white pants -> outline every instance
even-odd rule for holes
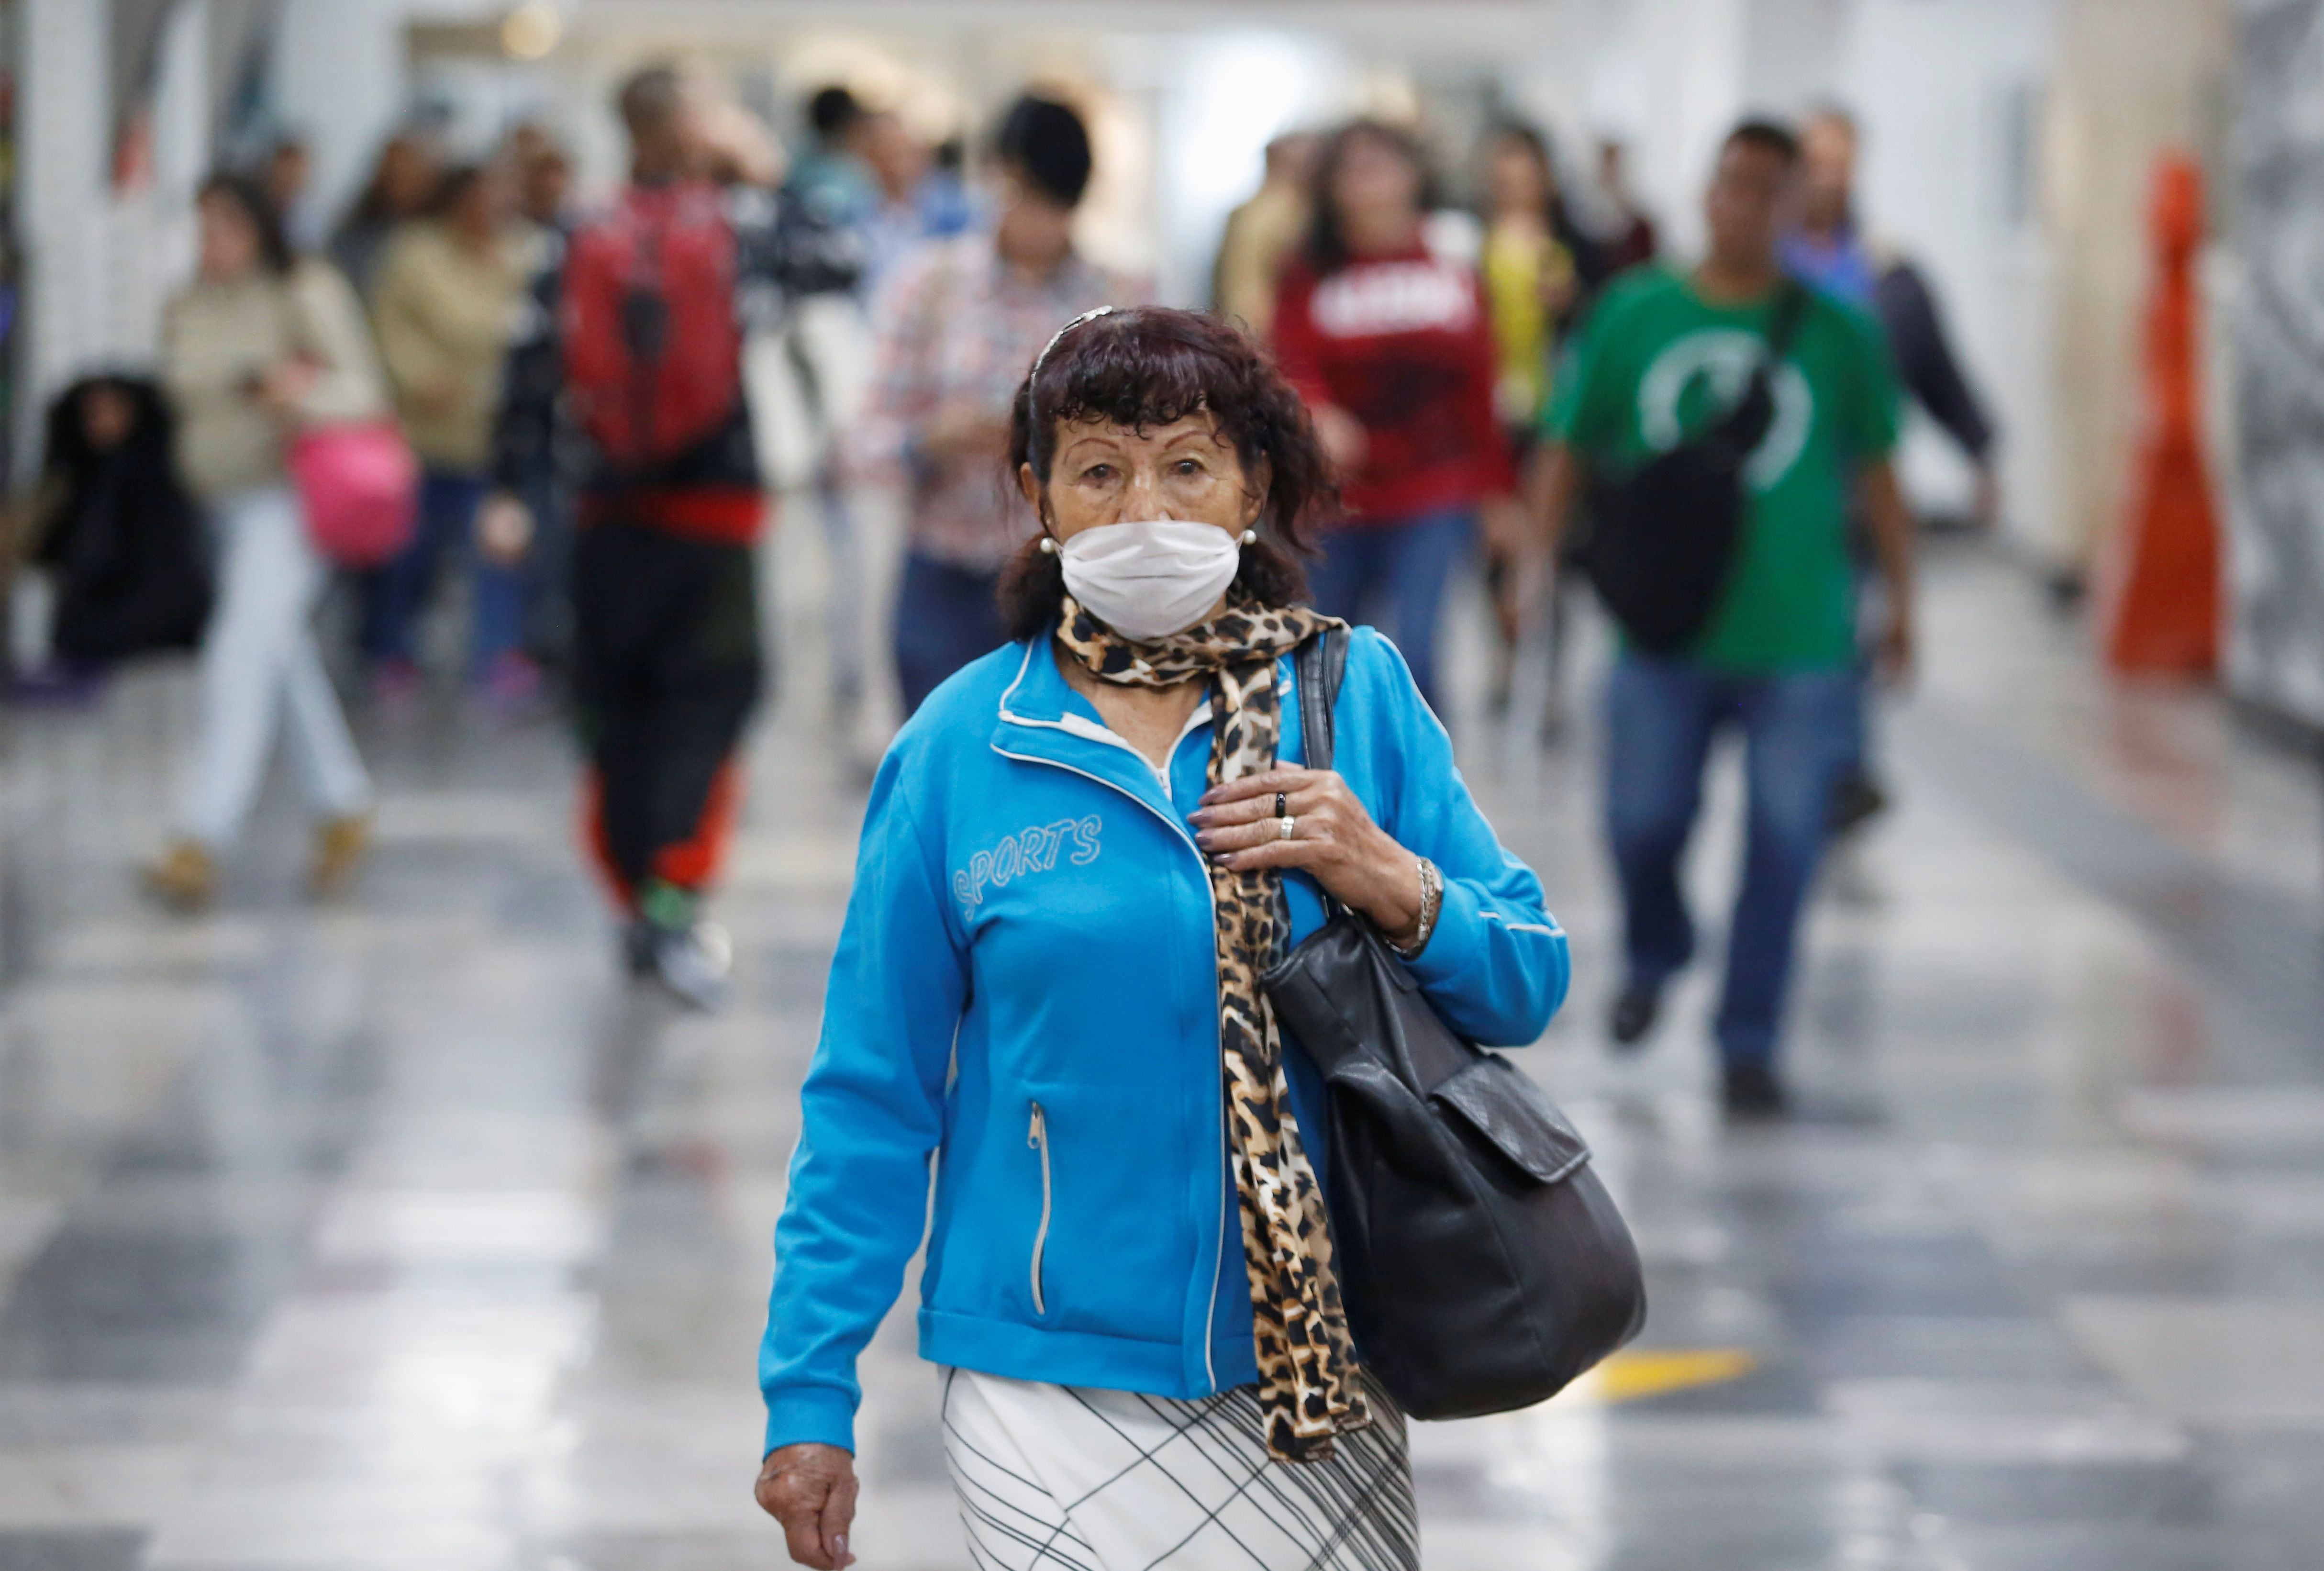
[[[180,810],[182,833],[207,846],[222,849],[236,837],[260,786],[280,716],[307,797],[318,815],[332,818],[361,812],[371,803],[371,786],[323,664],[310,619],[326,581],[326,567],[309,542],[294,492],[283,484],[239,493],[217,504],[220,551],[217,599],[200,652],[201,723],[191,774]]]

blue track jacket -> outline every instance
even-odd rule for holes
[[[896,739],[872,785],[850,905],[828,984],[821,1039],[806,1079],[761,1364],[769,1448],[807,1440],[853,1448],[857,1357],[898,1295],[906,1265],[927,1229],[918,1347],[928,1361],[1021,1379],[1192,1398],[1256,1380],[1251,1313],[1225,1145],[1211,884],[1188,821],[1204,790],[1212,734],[1207,704],[1196,712],[1163,772],[1109,729],[1057,670],[1052,639],[997,650],[937,688]],[[1336,767],[1379,824],[1444,875],[1442,919],[1412,970],[1447,1021],[1485,1045],[1533,1043],[1565,995],[1569,949],[1533,872],[1502,848],[1456,770],[1449,740],[1386,638],[1356,630],[1339,702]],[[1321,1178],[1328,1165],[1321,1081],[1296,1047],[1286,1053],[1295,1111]],[[1323,920],[1314,884],[1298,873],[1287,878],[1294,942]],[[1279,662],[1286,762],[1304,755],[1291,660]]]

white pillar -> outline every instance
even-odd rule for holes
[[[1752,0],[1744,69],[1744,103],[1748,109],[1793,118],[1825,102],[1844,97],[1841,75],[1860,0]]]
[[[1701,196],[1721,137],[1744,110],[1750,0],[1635,0],[1609,14],[1591,82],[1591,120],[1630,143],[1630,172],[1638,195],[1662,225],[1665,249],[1680,259],[1693,255],[1702,245]]]
[[[1164,251],[1157,277],[1160,298],[1171,304],[1200,304],[1209,297],[1212,263],[1227,214],[1260,185],[1266,142],[1282,131],[1325,123],[1338,106],[1334,96],[1353,70],[1342,47],[1328,36],[1251,31],[1185,42],[1158,76],[1156,118],[1159,157],[1155,171]]]
[[[158,40],[151,129],[152,146],[151,177],[142,188],[109,198],[106,217],[108,267],[103,359],[110,365],[148,367],[158,355],[161,310],[167,300],[191,272],[196,245],[193,198],[209,159],[207,0],[180,0]]]
[[[172,280],[189,273],[194,254],[193,200],[198,186],[209,171],[214,132],[209,51],[209,0],[179,0],[178,12],[162,41],[154,114],[154,194],[162,219],[160,240],[164,274]]]
[[[1903,247],[1934,287],[1964,367],[1998,428],[2006,521],[2022,542],[2052,555],[2059,512],[2052,466],[2057,445],[2049,345],[2053,317],[2049,249],[2034,188],[2039,163],[2037,105],[2054,60],[2051,0],[1858,0],[1837,91],[1863,127],[1858,188],[1860,218],[1877,241]],[[1904,473],[1917,502],[1949,511],[1966,505],[1970,480],[1950,443],[1917,419],[1908,430]]]
[[[24,482],[36,463],[41,412],[51,395],[103,353],[106,334],[106,231],[110,118],[106,41],[110,23],[111,0],[26,0],[20,14],[23,60],[20,71],[18,225],[25,250],[24,357],[20,360],[22,402],[16,411],[17,483]]]
[[[409,0],[287,0],[275,32],[271,87],[281,120],[310,138],[312,199],[327,226],[349,202],[372,167],[379,145],[407,108],[408,72],[403,27],[415,7]],[[430,9],[459,14],[471,7],[452,5]]]

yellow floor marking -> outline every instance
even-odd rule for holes
[[[1566,1398],[1610,1404],[1639,1400],[1675,1391],[1724,1382],[1746,1376],[1757,1367],[1758,1361],[1752,1354],[1738,1349],[1684,1350],[1634,1349],[1618,1352],[1567,1390]]]

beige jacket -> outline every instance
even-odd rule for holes
[[[285,424],[254,398],[250,384],[262,372],[293,356],[311,359],[321,372],[298,410],[300,423],[318,424],[379,418],[386,412],[385,399],[360,306],[343,277],[327,263],[301,260],[286,279],[259,270],[231,281],[198,280],[171,300],[164,317],[162,380],[178,414],[177,448],[181,471],[196,495],[211,500],[284,479]]]
[[[503,363],[527,303],[527,286],[538,262],[539,246],[527,232],[512,233],[483,254],[463,246],[444,226],[425,221],[404,226],[391,242],[374,298],[374,322],[400,416],[415,452],[432,468],[477,474],[488,468]]]

